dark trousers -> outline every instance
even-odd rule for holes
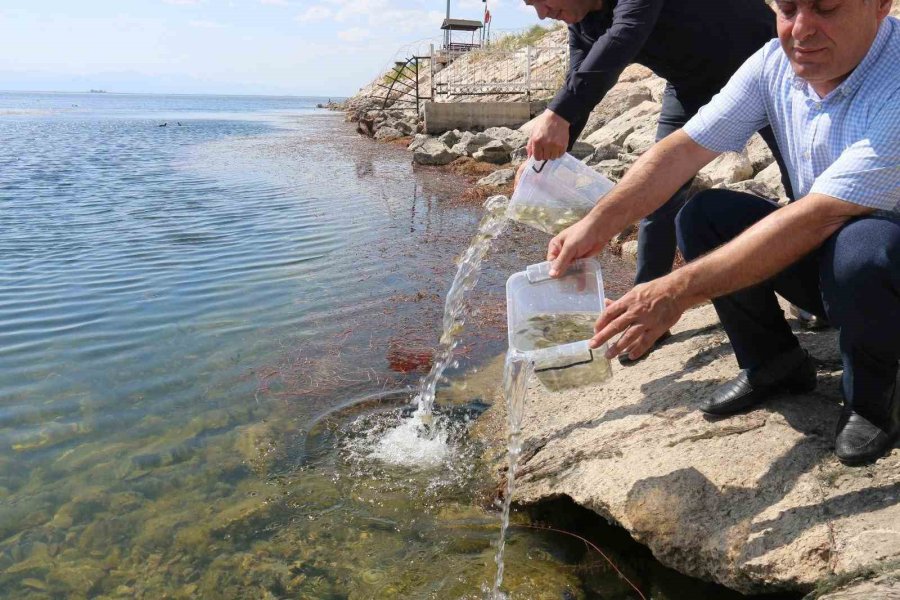
[[[818,316],[824,316],[840,330],[840,349],[844,366],[843,389],[846,405],[877,423],[884,423],[897,374],[900,355],[900,220],[871,216],[850,220],[819,248],[766,282],[714,300],[713,304],[728,335],[741,368],[754,369],[780,353],[799,346],[775,297],[776,292],[795,305]],[[690,199],[677,216],[678,245],[687,261],[693,260],[731,240],[753,224],[777,210],[777,204],[749,194],[724,190],[706,190]]]
[[[636,283],[644,283],[663,276],[671,272],[674,262],[676,246],[676,234],[675,219],[678,212],[686,203],[693,179],[683,186],[662,206],[642,220],[639,224]],[[711,99],[711,94],[680,94],[672,85],[667,85],[664,92],[661,113],[658,120],[656,138],[657,142],[680,129]],[[794,199],[789,178],[786,176],[787,170],[770,126],[758,131],[771,150],[781,170],[783,183],[789,198]]]

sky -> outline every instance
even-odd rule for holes
[[[440,42],[440,24],[446,13],[446,0],[1,0],[0,5],[0,90],[45,91],[83,91],[101,89],[113,92],[296,95],[338,97],[352,95],[395,61],[426,47],[429,39]],[[539,22],[532,8],[525,6],[523,0],[488,0],[494,32],[523,30]],[[482,0],[451,0],[451,17],[481,20],[485,5]]]

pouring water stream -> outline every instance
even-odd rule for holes
[[[480,275],[482,261],[492,245],[494,239],[504,231],[508,223],[507,213],[508,199],[504,196],[493,196],[484,203],[485,214],[470,245],[460,258],[458,269],[446,298],[443,319],[443,333],[430,371],[422,381],[415,399],[417,407],[414,417],[423,428],[430,429],[433,424],[433,409],[437,385],[443,373],[453,360],[453,353],[459,343],[459,337],[465,323],[465,295],[475,287]]]

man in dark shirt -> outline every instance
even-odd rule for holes
[[[528,142],[528,153],[538,160],[556,159],[573,145],[585,126],[590,113],[615,83],[623,70],[632,62],[643,64],[667,80],[656,136],[657,142],[679,129],[720,90],[745,60],[776,35],[774,12],[761,0],[523,0],[534,7],[539,17],[562,20],[568,24],[571,62],[565,84],[535,123]],[[671,272],[676,246],[675,216],[687,199],[690,181],[664,205],[640,222],[636,284],[647,282]],[[784,174],[785,169],[770,129],[759,131],[772,150]],[[792,196],[789,179],[782,177],[788,196]]]

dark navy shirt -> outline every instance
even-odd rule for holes
[[[702,105],[719,91],[743,62],[776,35],[774,12],[761,0],[605,0],[602,10],[590,12],[581,22],[569,26],[570,68],[565,84],[548,107],[573,124],[583,122],[614,84],[625,67],[634,61],[644,65],[669,82],[680,99]]]

